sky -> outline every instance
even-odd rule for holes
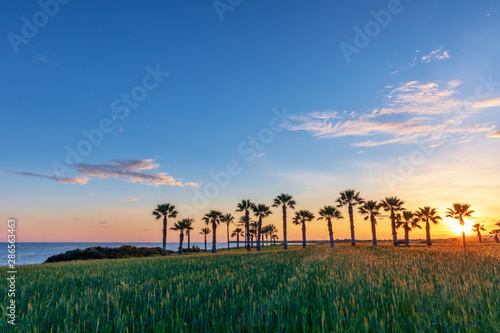
[[[353,188],[369,201],[397,195],[410,211],[429,204],[441,214],[456,201],[470,203],[475,212],[470,222],[480,222],[489,230],[500,220],[500,116],[500,4],[496,1],[325,1],[193,1],[108,1],[45,0],[2,2],[0,13],[0,91],[0,155],[0,220],[17,219],[17,241],[161,242],[161,223],[150,214],[158,203],[176,204],[180,218],[195,218],[194,241],[201,241],[202,216],[213,208],[237,216],[236,205],[243,198],[271,206],[274,197],[282,192],[292,194],[297,203],[296,209],[307,209],[316,214],[324,205],[334,205],[341,191]],[[325,220],[314,220],[307,225],[308,239],[327,239]],[[371,239],[370,225],[355,211],[356,239]],[[342,208],[345,220],[334,221],[335,238],[344,239],[350,235],[346,208]],[[457,237],[449,220],[431,228],[433,237]],[[386,212],[378,218],[377,236],[382,240],[392,237]],[[276,224],[282,239],[281,209],[273,207],[273,214],[262,222]],[[300,227],[289,224],[289,240],[301,238]],[[425,230],[411,231],[411,238],[425,238]],[[227,238],[223,226],[216,233],[221,242]],[[178,236],[170,230],[167,241],[177,241]],[[6,226],[0,237],[8,235]]]

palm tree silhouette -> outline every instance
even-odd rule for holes
[[[207,252],[207,234],[208,236],[211,232],[210,228],[206,227],[205,227],[201,229],[200,234],[204,235],[204,242],[205,248],[205,252]]]
[[[272,234],[271,237],[272,242],[273,240],[273,245],[276,245],[276,240],[280,239],[279,238],[277,234]]]
[[[289,208],[294,209],[295,207],[296,202],[295,201],[291,195],[282,193],[275,198],[274,199],[273,207],[277,207],[282,206],[283,228],[283,241],[284,249],[288,249],[287,240],[287,208]]]
[[[231,235],[231,237],[235,237],[236,235],[237,239],[237,249],[239,249],[239,237],[244,235],[243,230],[242,228],[236,228]]]
[[[465,225],[464,217],[471,217],[472,213],[474,213],[474,211],[470,209],[471,205],[466,203],[453,203],[452,208],[448,208],[446,213],[446,217],[447,217],[458,220],[463,229]],[[466,246],[466,240],[465,231],[466,230],[462,229],[462,238],[464,249]]]
[[[319,216],[318,220],[324,219],[322,218],[326,219],[328,227],[329,233],[330,243],[330,247],[335,247],[333,235],[333,231],[331,219],[335,218],[338,219],[343,219],[343,217],[341,213],[337,208],[330,205],[327,206],[324,206],[319,212],[320,218]]]
[[[185,218],[184,220],[178,221],[174,224],[174,226],[170,228],[171,230],[180,231],[179,242],[178,254],[181,255],[183,252],[183,247],[184,231],[185,231],[187,227],[187,223]]]
[[[278,237],[277,235],[278,233],[278,228],[273,224],[268,224],[266,227],[268,231],[267,233],[269,237],[272,241],[273,237],[275,241]],[[267,244],[271,245],[270,243]],[[266,238],[267,240],[267,235]]]
[[[219,211],[214,210],[210,210],[210,212],[205,215],[202,219],[207,225],[211,224],[212,228],[212,238],[213,236],[212,245],[212,253],[216,253],[217,252],[216,243],[216,233],[217,225],[221,223],[222,216],[223,214]]]
[[[162,228],[163,236],[163,246],[162,255],[165,255],[166,251],[166,247],[167,227],[167,219],[170,218],[176,218],[178,213],[175,209],[175,205],[172,205],[168,203],[163,203],[165,204],[159,204],[158,203],[157,208],[154,209],[152,213],[156,218],[156,219],[160,219],[163,218],[163,230]]]
[[[498,243],[500,242],[499,237],[500,233],[500,229],[495,229],[490,231],[490,234],[494,236],[495,241]]]
[[[337,207],[343,207],[347,206],[349,215],[351,234],[351,245],[355,245],[354,219],[353,216],[353,207],[363,202],[363,200],[360,196],[360,193],[352,189],[346,190],[340,193],[340,197],[335,201],[338,203]]]
[[[244,212],[245,214],[245,227],[246,241],[246,245],[247,251],[251,251],[250,242],[250,231],[249,233],[250,225],[249,227],[250,219],[250,211],[255,205],[250,199],[246,199],[237,204],[237,208],[236,212]]]
[[[472,227],[472,230],[470,231],[476,232],[478,238],[480,243],[482,243],[482,238],[481,231],[486,231],[485,227],[479,223],[475,223]]]
[[[222,217],[221,222],[226,223],[227,227],[227,240],[228,250],[230,250],[230,240],[229,226],[234,220],[234,216],[233,216],[229,213],[227,214],[226,214]]]
[[[261,242],[262,226],[262,222],[263,218],[267,217],[273,213],[270,211],[270,207],[264,204],[258,204],[253,207],[254,214],[260,219],[258,219],[257,230],[257,245],[256,250],[259,251],[261,250]]]
[[[420,220],[416,214],[410,211],[406,210],[405,209],[402,213],[402,217],[400,214],[397,214],[396,219],[396,227],[398,228],[402,226],[405,232],[405,247],[409,247],[409,233],[412,229],[416,228],[421,229],[421,227],[418,223],[420,222]]]
[[[403,210],[402,206],[405,202],[398,198],[399,197],[393,196],[395,197],[385,197],[385,199],[381,201],[381,204],[385,211],[390,211],[391,225],[392,232],[393,238],[393,242],[394,246],[399,246],[399,243],[397,235],[396,218],[396,212]]]
[[[314,214],[307,210],[301,210],[297,212],[295,212],[295,215],[293,219],[293,224],[298,225],[302,225],[302,236],[303,240],[302,244],[303,248],[306,248],[306,222],[312,221],[315,217]]]
[[[381,208],[381,204],[377,203],[377,201],[370,200],[365,202],[358,208],[359,213],[366,215],[363,220],[370,220],[372,232],[372,242],[373,246],[377,246],[376,226],[377,222],[376,220],[376,216],[380,214],[379,209]]]
[[[428,206],[424,206],[423,208],[419,207],[417,212],[416,213],[416,214],[422,221],[426,223],[426,240],[427,246],[431,246],[432,244],[430,230],[430,223],[437,224],[441,221],[442,221],[442,219],[437,213],[436,209]]]
[[[256,238],[257,234],[258,226],[258,222],[254,221],[251,221],[249,224],[250,243],[250,246],[253,247],[254,242],[254,238]]]
[[[188,250],[190,250],[191,249],[190,244],[190,234],[191,230],[195,230],[194,229],[192,226],[193,222],[194,224],[194,219],[192,218],[186,218],[182,220],[185,221],[186,227],[187,228],[185,228],[188,241]]]

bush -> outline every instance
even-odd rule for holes
[[[79,249],[67,251],[67,252],[52,256],[47,259],[44,263],[57,262],[79,260],[108,259],[113,259],[137,257],[144,257],[157,255],[161,255],[163,249],[159,247],[150,248],[146,247],[137,247],[129,245],[125,245],[117,248],[103,247],[99,246],[87,248],[83,250]],[[173,251],[166,250],[167,254],[173,253]]]

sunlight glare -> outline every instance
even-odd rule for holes
[[[452,230],[458,234],[462,234],[462,231],[465,231],[465,235],[466,234],[470,233],[474,222],[465,218],[464,219],[465,223],[463,227],[460,224],[458,220],[453,219],[449,218],[445,218],[445,222],[449,225]]]

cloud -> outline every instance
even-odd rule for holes
[[[151,159],[144,160],[111,160],[109,164],[91,164],[79,163],[71,165],[76,168],[80,174],[104,179],[105,178],[118,178],[133,183],[139,183],[156,186],[161,185],[184,186],[182,182],[173,178],[165,173],[153,173],[147,171],[160,167]]]
[[[434,60],[441,60],[448,59],[450,58],[449,51],[447,50],[443,51],[443,49],[441,46],[439,49],[432,51],[428,54],[423,56],[420,58],[422,62],[428,63]]]
[[[133,198],[129,198],[129,200],[119,200],[119,202],[129,202],[140,201],[140,199],[132,197]]]
[[[28,172],[4,171],[0,171],[4,173],[46,178],[57,182],[64,183],[86,184],[93,177],[102,179],[109,178],[114,178],[126,181],[132,183],[138,183],[155,186],[162,185],[199,187],[199,183],[191,182],[185,183],[172,177],[165,173],[157,172],[157,173],[150,171],[159,168],[159,164],[155,163],[153,159],[147,159],[143,160],[111,160],[109,164],[90,164],[80,163],[69,165],[77,170],[81,177],[66,177],[50,176]]]
[[[491,138],[500,138],[500,131],[496,131],[494,132],[488,136]]]
[[[382,136],[382,140],[367,140],[351,144],[358,147],[371,147],[394,143],[414,143],[420,140],[425,140],[429,146],[437,146],[447,140],[458,143],[470,140],[475,134],[491,132],[495,126],[489,124],[463,125],[463,120],[488,105],[496,104],[497,99],[490,99],[471,103],[458,98],[458,92],[456,88],[462,83],[458,80],[443,83],[439,82],[422,83],[417,81],[403,83],[389,91],[382,107],[373,109],[361,114],[344,112],[340,113],[329,110],[325,112],[311,112],[306,114],[290,116],[290,124],[285,127],[289,130],[294,131],[304,130],[319,138],[331,138],[351,136],[356,137]],[[394,121],[395,116],[403,120]]]
[[[488,108],[493,107],[500,106],[500,97],[496,97],[498,98],[490,98],[482,100],[472,104],[474,108],[482,109],[483,108]]]
[[[416,50],[414,56],[413,54],[412,59],[406,66],[398,68],[398,69],[390,73],[389,75],[393,75],[398,73],[401,71],[407,70],[419,64],[425,63],[429,63],[436,60],[442,60],[449,59],[450,55],[449,50],[443,50],[442,46],[440,48],[430,52],[426,55],[422,55],[422,50]]]
[[[49,179],[61,183],[67,183],[82,184],[80,185],[86,184],[89,179],[88,177],[67,177],[49,176],[41,174],[34,173],[28,172],[5,171],[0,171],[0,173],[11,174],[21,175],[26,176],[37,177]]]
[[[97,223],[100,228],[109,228],[113,226],[108,222],[105,220],[103,221],[97,222]]]

